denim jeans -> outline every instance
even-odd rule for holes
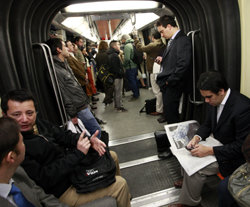
[[[97,121],[91,112],[89,108],[85,108],[87,109],[84,109],[77,113],[77,117],[82,121],[85,127],[90,133],[92,135],[94,134],[96,130],[99,130],[98,138],[102,137],[101,136],[101,128]]]
[[[139,95],[139,90],[137,78],[138,70],[137,68],[133,68],[131,69],[126,69],[126,75],[129,83],[129,87],[130,87],[133,93],[133,97],[135,97],[135,98],[139,97],[140,93]]]

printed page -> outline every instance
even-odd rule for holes
[[[195,121],[186,121],[188,122],[183,122],[175,124],[165,125],[165,129],[167,133],[167,135],[171,145],[171,148],[170,148],[172,152],[176,157],[185,171],[190,176],[201,169],[210,164],[216,161],[216,159],[213,155],[200,158],[201,157],[196,157],[192,156],[190,151],[185,148],[185,147],[195,134],[199,126],[199,124]],[[208,137],[206,141],[202,141],[198,144],[202,144],[208,146],[221,146],[222,144],[217,140],[212,137]]]

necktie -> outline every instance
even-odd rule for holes
[[[23,195],[19,188],[14,185],[14,184],[13,182],[11,190],[9,194],[13,196],[13,199],[15,203],[18,207],[34,207]]]
[[[169,39],[167,46],[167,50],[168,50],[173,40],[174,39]]]

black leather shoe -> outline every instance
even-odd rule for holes
[[[172,154],[170,150],[162,152],[158,152],[158,157],[161,159],[166,159],[172,157]]]
[[[161,117],[156,120],[160,123],[168,122],[167,121],[165,117]]]

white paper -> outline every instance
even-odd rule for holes
[[[216,159],[214,155],[212,155],[204,157],[196,157],[192,156],[190,151],[188,151],[185,147],[191,139],[192,139],[199,127],[199,125],[197,121],[192,120],[192,121],[181,122],[176,124],[172,124],[166,125],[164,126],[170,143],[171,144],[171,148],[170,148],[172,152],[176,157],[185,171],[190,176],[206,166],[216,161]],[[221,146],[222,144],[217,140],[212,137],[208,137],[205,142],[204,140],[198,143],[204,145],[209,146]]]

